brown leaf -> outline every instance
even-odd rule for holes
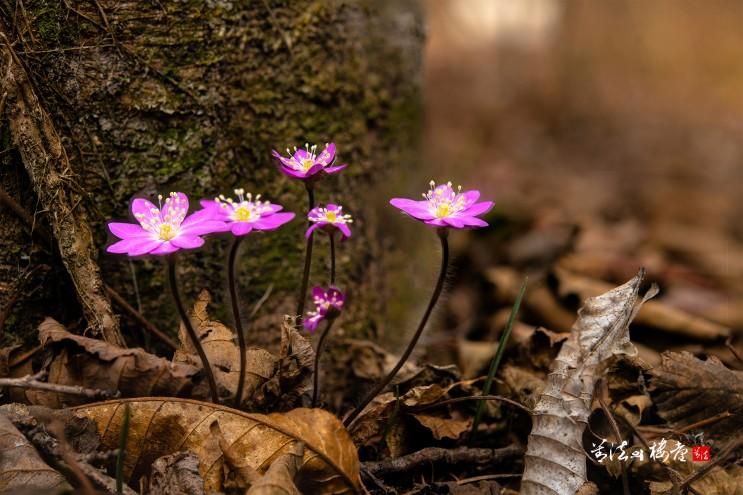
[[[198,471],[199,463],[198,457],[191,452],[177,452],[157,459],[153,464],[149,488],[146,495],[204,495],[204,482]]]
[[[219,396],[234,397],[238,386],[240,356],[235,334],[232,330],[220,322],[211,320],[207,310],[211,299],[208,291],[202,290],[195,303],[191,315],[192,323],[213,371],[217,383],[221,390]],[[243,393],[244,402],[250,400],[255,391],[274,374],[276,358],[265,349],[251,348],[246,351],[247,356],[245,386]],[[180,347],[173,356],[173,363],[182,363],[201,368],[201,363],[182,323],[179,330]],[[193,395],[201,397],[206,395],[208,389],[204,388]]]
[[[66,480],[61,474],[47,465],[41,458],[36,450],[4,414],[0,414],[0,493],[14,493],[20,490],[30,491],[35,490],[44,491],[44,493],[54,493],[71,489]]]
[[[259,480],[247,491],[246,495],[301,495],[294,482],[295,477],[303,462],[304,452],[304,444],[300,442],[295,442],[288,451],[283,454],[273,462],[263,477]]]
[[[703,427],[705,434],[713,436],[718,435],[728,435],[733,431],[740,431],[743,427],[743,372],[729,370],[715,356],[703,361],[686,352],[679,353],[665,352],[661,355],[661,367],[651,370],[650,393],[661,417],[670,423],[672,427],[679,428],[728,412],[732,415]]]
[[[420,424],[431,432],[435,439],[440,440],[445,438],[454,439],[458,439],[462,433],[470,429],[472,423],[472,419],[457,419],[447,418],[423,414],[411,414]]]
[[[122,349],[102,341],[68,333],[63,325],[48,317],[39,325],[39,335],[42,345],[53,352],[54,357],[49,366],[48,382],[65,385],[75,385],[94,389],[114,391],[118,389],[123,397],[152,396],[168,396],[187,395],[192,389],[195,377],[199,370],[195,367],[183,364],[173,364],[167,360],[148,353],[141,349]],[[65,394],[51,391],[33,390],[25,390],[25,396],[30,403],[55,408],[67,407],[91,401],[83,396]]]
[[[634,355],[636,351],[630,341],[628,327],[643,302],[657,292],[655,288],[648,292],[638,305],[639,290],[644,274],[642,269],[632,280],[599,296],[587,299],[579,311],[578,318],[554,363],[544,391],[534,409],[532,430],[529,436],[521,492],[525,495],[538,494],[572,495],[586,482],[586,461],[582,443],[583,434],[591,411],[594,389],[604,370],[615,356]]]
[[[299,408],[288,412],[265,415],[247,413],[208,403],[182,399],[145,398],[138,400],[117,400],[73,408],[76,415],[90,418],[97,423],[103,449],[114,449],[118,445],[119,433],[124,417],[124,402],[129,404],[131,414],[129,436],[124,472],[126,479],[135,486],[140,478],[148,472],[153,461],[163,455],[184,450],[192,451],[200,458],[199,470],[205,482],[205,491],[210,494],[222,488],[223,453],[211,432],[211,424],[217,420],[227,444],[255,470],[264,473],[273,459],[287,451],[293,442],[302,441],[306,447],[303,463],[297,477],[297,487],[304,493],[357,493],[359,489],[359,463],[356,449],[348,434],[338,419],[324,410]]]
[[[691,487],[695,489],[696,493],[707,495],[743,495],[743,467],[734,465],[724,470],[719,467],[714,467],[706,474],[701,478],[691,484]],[[649,487],[652,495],[657,495],[671,493],[673,486],[669,480],[665,482],[650,482]]]

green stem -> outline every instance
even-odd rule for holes
[[[305,258],[304,263],[304,269],[297,310],[298,317],[298,321],[300,324],[304,314],[305,303],[311,266],[311,262],[314,238],[314,235],[310,235],[306,242]],[[313,186],[307,182],[305,184],[308,195],[308,201],[309,207],[308,211],[311,211],[314,207],[315,203]]]
[[[319,364],[324,342],[327,336],[330,332],[334,319],[335,318],[327,319],[327,323],[320,337],[315,354],[314,365],[313,390],[312,403],[312,408],[316,407],[319,396]]]
[[[386,388],[406,362],[414,349],[423,331],[435,305],[439,298],[443,288],[449,259],[449,250],[447,236],[449,231],[443,227],[437,230],[441,242],[442,252],[442,258],[439,276],[431,298],[422,318],[414,335],[400,359],[393,369],[387,375],[361,402],[344,421],[344,425],[350,429],[358,416],[373,399]]]
[[[201,361],[203,369],[208,381],[213,402],[216,404],[220,403],[218,394],[218,390],[214,376],[210,364],[199,339],[194,329],[191,321],[184,307],[177,288],[176,267],[176,259],[174,254],[168,257],[168,273],[171,291],[179,314],[183,322],[189,337]]]
[[[505,351],[506,344],[510,336],[515,318],[518,312],[527,287],[528,276],[526,277],[522,284],[513,306],[506,326],[501,336],[495,356],[491,362],[489,370],[482,392],[482,396],[488,396],[496,373],[498,369],[503,355]],[[476,412],[469,436],[469,442],[472,442],[480,422],[485,406],[485,401],[479,401],[477,407]]]
[[[234,403],[234,407],[239,409],[242,402],[242,397],[244,388],[247,356],[246,355],[247,346],[240,313],[239,304],[238,293],[236,281],[236,272],[235,263],[240,244],[243,236],[235,236],[228,257],[228,280],[233,316],[238,339],[238,344],[240,356],[240,362],[238,384]]]
[[[335,233],[330,231],[329,235],[330,249],[330,286],[334,286],[335,282],[336,264],[335,238]]]

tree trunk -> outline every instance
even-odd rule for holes
[[[271,161],[270,150],[312,142],[336,141],[341,162],[350,164],[344,173],[322,180],[317,193],[319,202],[339,201],[355,216],[354,237],[339,248],[339,286],[351,290],[353,303],[344,324],[352,332],[369,331],[382,311],[383,257],[367,190],[411,150],[418,122],[422,22],[418,2],[272,0],[199,2],[164,0],[93,1],[0,0],[0,117],[0,185],[11,201],[0,201],[0,322],[5,340],[32,337],[42,315],[80,326],[115,343],[119,325],[111,310],[105,285],[114,289],[172,336],[177,318],[168,297],[161,259],[129,259],[105,254],[107,218],[127,219],[130,198],[183,190],[195,201],[242,187],[297,212],[299,218],[280,231],[250,236],[244,246],[240,279],[245,306],[257,301],[272,284],[272,293],[261,314],[292,313],[296,300],[302,264],[306,201],[303,185],[282,176]],[[226,319],[224,299],[224,259],[227,241],[216,237],[200,251],[181,254],[182,291],[193,298],[202,287],[214,294],[216,316]],[[311,283],[327,284],[325,241],[317,238]],[[138,324],[122,319],[124,339],[130,344],[141,344]],[[18,213],[8,207],[14,201],[30,214],[35,236]],[[277,320],[265,316],[251,330],[272,327]]]

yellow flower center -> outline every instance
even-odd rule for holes
[[[160,224],[159,233],[159,239],[164,241],[168,241],[174,238],[176,234],[175,230],[172,225],[167,223]]]
[[[306,171],[310,169],[314,164],[314,160],[307,158],[309,159],[303,159],[301,163],[304,171]]]
[[[447,217],[450,213],[450,204],[448,203],[441,203],[443,204],[439,204],[436,210],[436,217],[438,218],[442,218]]]
[[[337,215],[335,211],[328,211],[326,214],[326,218],[328,222],[335,223],[337,219]]]
[[[243,206],[234,209],[234,216],[235,220],[240,221],[249,221],[251,218],[251,211],[247,208]]]

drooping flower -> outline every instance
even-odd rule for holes
[[[272,154],[279,162],[279,168],[281,172],[290,177],[305,180],[312,178],[319,173],[334,174],[346,168],[347,164],[337,165],[332,165],[335,160],[336,148],[334,143],[327,143],[323,151],[317,154],[317,145],[310,146],[307,142],[304,149],[298,149],[294,147],[293,154],[288,147],[286,150],[288,157],[284,157],[277,151],[273,149]]]
[[[243,188],[233,190],[239,200],[234,200],[221,195],[213,200],[201,200],[200,203],[204,209],[212,214],[213,218],[227,223],[232,234],[236,236],[243,236],[254,230],[273,230],[290,221],[296,216],[292,212],[280,212],[283,206],[266,201],[262,201],[260,193],[254,197],[250,192],[246,194]]]
[[[345,297],[341,291],[334,287],[330,287],[326,292],[322,287],[316,286],[312,290],[313,301],[316,307],[314,311],[309,311],[303,321],[304,328],[310,332],[314,332],[321,321],[325,319],[329,319],[337,317],[343,307]]]
[[[351,236],[351,231],[348,225],[353,222],[351,215],[342,213],[342,206],[334,204],[327,204],[325,207],[319,206],[312,209],[308,214],[308,220],[313,224],[306,230],[305,237],[308,238],[316,229],[322,229],[330,232],[334,229],[340,230],[344,239]]]
[[[491,201],[477,202],[481,193],[476,190],[462,191],[460,185],[456,191],[452,188],[452,183],[437,185],[431,180],[429,192],[423,194],[424,200],[418,201],[405,198],[394,198],[390,200],[390,204],[401,210],[406,214],[427,224],[439,227],[468,228],[484,227],[489,226],[486,222],[477,217],[489,211],[495,204]]]
[[[189,202],[187,195],[180,192],[171,192],[163,205],[162,194],[158,196],[160,207],[143,198],[135,198],[131,205],[131,211],[138,223],[114,222],[108,223],[109,231],[121,240],[108,246],[107,252],[137,256],[148,254],[157,255],[166,255],[182,249],[198,248],[204,244],[203,235],[227,230],[228,228],[224,222],[213,219],[210,213],[202,209],[188,216]]]

